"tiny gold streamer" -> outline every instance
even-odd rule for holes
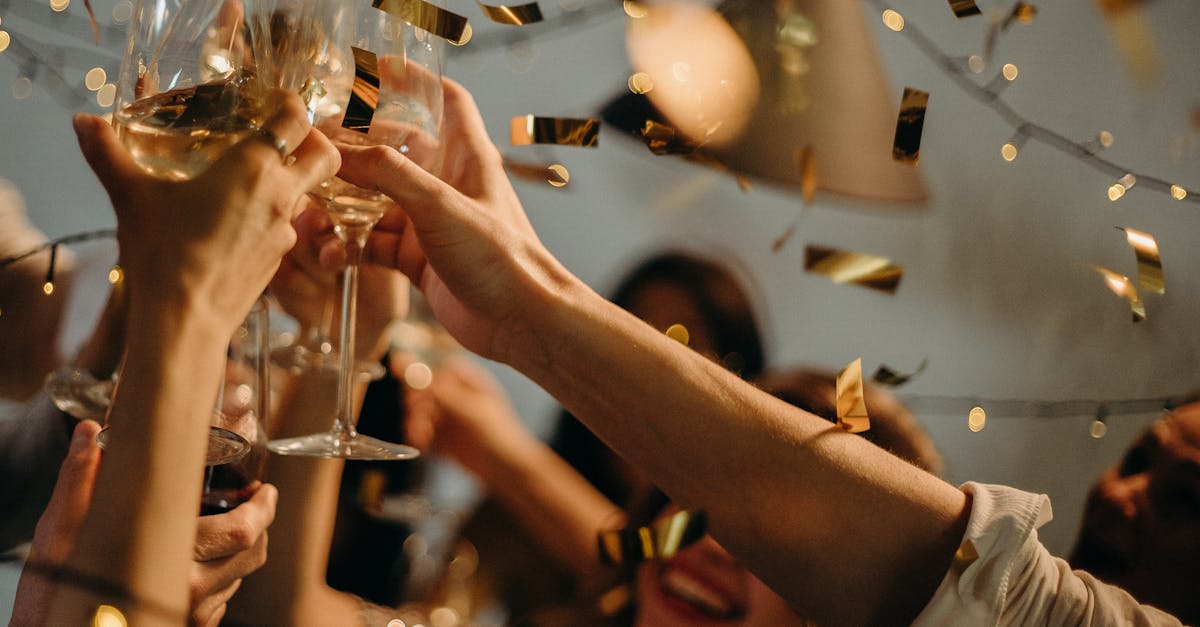
[[[364,134],[368,132],[375,111],[378,105],[380,82],[377,58],[373,52],[352,46],[355,63],[355,76],[350,99],[341,127]]]
[[[839,427],[851,433],[859,433],[870,429],[870,421],[865,404],[862,377],[861,358],[858,358],[845,367],[838,375],[836,379],[836,408]]]
[[[1127,241],[1134,251],[1137,260],[1138,274],[1138,287],[1142,290],[1158,294],[1165,294],[1165,285],[1162,265],[1156,240],[1152,235],[1129,228],[1116,227],[1125,232]]]
[[[511,145],[550,144],[583,147],[598,147],[600,123],[599,119],[584,119],[549,117],[540,117],[530,114],[512,118],[510,128],[510,141]]]
[[[873,375],[872,380],[881,385],[892,387],[896,387],[906,383],[923,372],[927,366],[928,360],[926,359],[922,361],[914,372],[907,374],[900,373],[883,364],[879,366]]]
[[[1137,289],[1128,277],[1100,266],[1092,266],[1104,279],[1106,285],[1113,293],[1129,302],[1133,322],[1137,323],[1146,319],[1146,312],[1144,304],[1140,299]]]
[[[980,10],[976,4],[975,0],[949,0],[950,7],[958,18],[962,18],[981,14]]]
[[[397,17],[415,26],[445,39],[455,45],[464,45],[472,38],[472,30],[466,17],[451,12],[422,0],[373,0],[372,6]]]
[[[894,294],[903,275],[903,268],[893,264],[886,258],[819,246],[810,245],[805,248],[804,269],[810,273],[821,274],[838,284],[853,284],[889,293]]]
[[[599,548],[602,557],[606,562],[617,565],[632,565],[648,560],[669,558],[675,555],[678,551],[703,537],[707,530],[707,520],[703,511],[680,510],[668,516],[663,517],[646,526],[602,531],[598,537]]]
[[[493,6],[478,2],[479,7],[488,18],[497,23],[515,25],[524,25],[543,21],[543,17],[537,2],[513,6],[501,5]]]
[[[910,87],[906,87],[903,93],[897,124],[892,155],[894,160],[916,164],[918,160],[924,120],[929,97],[929,93]]]

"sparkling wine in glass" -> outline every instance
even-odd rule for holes
[[[353,93],[340,127],[318,121],[318,126],[338,142],[393,147],[429,171],[437,171],[441,160],[440,137],[442,113],[441,69],[441,40],[363,2],[357,2],[357,29],[351,40],[355,74]],[[355,324],[359,265],[369,233],[393,203],[387,197],[336,178],[325,182],[314,194],[323,201],[333,221],[335,234],[345,244],[347,260],[343,278],[338,397],[334,424],[329,432],[272,441],[268,447],[277,454],[338,458],[380,460],[410,459],[420,453],[410,446],[387,442],[357,433],[353,401]]]

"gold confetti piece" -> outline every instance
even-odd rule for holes
[[[926,368],[928,363],[928,359],[923,359],[915,371],[908,374],[902,374],[897,372],[885,365],[881,364],[874,373],[872,379],[874,382],[884,386],[895,387],[905,384],[913,378],[921,374]]]
[[[950,7],[958,18],[962,18],[982,14],[974,0],[949,0]]]
[[[584,119],[549,117],[540,117],[531,114],[512,118],[510,128],[510,145],[550,144],[583,147],[597,147],[598,142],[600,123],[599,119]]]
[[[612,617],[626,609],[631,603],[633,599],[633,594],[632,585],[628,583],[623,583],[614,587],[603,594],[597,599],[597,609],[605,616]]]
[[[1129,302],[1132,315],[1132,320],[1136,323],[1146,319],[1146,310],[1133,283],[1126,276],[1100,266],[1092,266],[1104,279],[1107,286],[1113,293]]]
[[[1162,72],[1162,60],[1155,44],[1156,40],[1149,21],[1141,9],[1142,0],[1098,0],[1099,5],[1108,24],[1119,56],[1134,79],[1144,85],[1154,82]]]
[[[985,428],[986,422],[986,412],[982,407],[976,406],[969,411],[968,418],[968,428],[973,432],[980,432]]]
[[[543,17],[537,2],[513,6],[500,5],[492,6],[477,2],[482,11],[488,18],[497,23],[513,25],[524,25],[542,21]]]
[[[805,249],[804,267],[807,272],[824,275],[834,282],[841,284],[852,284],[894,294],[903,275],[903,268],[893,264],[887,258],[826,247],[808,245]]]
[[[422,0],[373,0],[372,6],[399,18],[416,27],[443,38],[455,45],[464,45],[471,39],[472,30],[466,17],[451,12]]]
[[[377,58],[374,53],[364,49],[352,47],[355,63],[355,77],[350,98],[342,124],[343,128],[365,134],[368,132],[375,111],[378,105],[380,85],[380,81]]]
[[[566,167],[560,164],[543,165],[515,160],[506,156],[503,160],[503,165],[514,177],[533,182],[546,182],[555,187],[563,187],[569,182],[570,176]]]
[[[818,188],[815,158],[811,145],[807,145],[793,154],[799,165],[802,203],[801,209],[783,234],[778,237],[772,244],[772,251],[777,253],[790,241],[797,229],[799,221],[807,207],[811,206]]]
[[[616,565],[634,565],[647,560],[672,558],[679,550],[704,537],[707,529],[707,520],[703,511],[680,510],[670,515],[659,518],[648,526],[602,531],[598,537],[601,557],[608,563]]]
[[[903,93],[894,141],[892,156],[894,160],[916,164],[918,160],[924,120],[929,97],[928,93],[914,88],[906,87]]]
[[[861,358],[858,358],[845,367],[838,375],[836,379],[836,399],[837,425],[850,433],[859,433],[870,429],[870,421],[865,404],[862,377]]]
[[[554,187],[564,187],[570,181],[570,174],[566,167],[560,164],[553,164],[547,167],[547,182]]]
[[[1156,240],[1152,235],[1129,228],[1116,227],[1120,230],[1124,231],[1129,245],[1134,249],[1138,268],[1138,287],[1143,290],[1159,294],[1165,294],[1165,284],[1161,260]]]
[[[965,539],[957,550],[952,562],[952,568],[959,572],[963,571],[977,560],[979,556],[976,548],[971,539]]]
[[[787,228],[772,244],[772,252],[777,253],[791,240],[798,228],[798,219],[795,219]]]
[[[669,326],[665,332],[667,336],[685,346],[689,345],[690,337],[688,330],[684,325],[677,323]]]

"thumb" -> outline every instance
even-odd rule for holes
[[[117,137],[111,125],[98,116],[78,112],[73,119],[73,124],[83,156],[111,197],[124,191],[129,180],[143,171]]]

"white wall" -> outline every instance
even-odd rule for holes
[[[932,93],[919,165],[933,196],[924,212],[902,215],[820,196],[789,246],[775,255],[770,245],[800,207],[797,196],[760,184],[743,194],[730,178],[670,158],[651,156],[643,147],[606,128],[596,150],[507,148],[508,119],[523,114],[591,116],[623,85],[630,70],[623,49],[623,14],[613,11],[573,26],[506,31],[486,24],[470,2],[450,4],[470,16],[479,33],[531,37],[532,63],[528,71],[514,72],[514,53],[501,46],[455,49],[447,72],[474,91],[494,137],[507,154],[561,162],[571,170],[571,183],[564,190],[518,181],[518,190],[542,238],[570,269],[604,292],[638,256],[663,245],[683,245],[725,256],[753,275],[765,314],[772,364],[810,363],[836,368],[861,355],[868,370],[883,362],[903,370],[929,358],[929,368],[900,394],[1052,400],[1154,397],[1182,392],[1196,383],[1197,337],[1192,331],[1200,296],[1194,235],[1200,225],[1200,206],[1135,188],[1117,204],[1105,199],[1110,179],[1060,153],[1031,141],[1012,165],[1001,161],[998,149],[1012,133],[999,117],[962,93],[903,37],[887,30],[873,14],[868,18],[890,74],[895,99],[906,85]],[[1105,128],[1117,137],[1107,156],[1136,170],[1200,187],[1195,149],[1184,160],[1174,161],[1167,146],[1178,135],[1200,141],[1187,116],[1200,101],[1200,69],[1195,51],[1200,5],[1190,0],[1160,0],[1145,7],[1165,65],[1156,87],[1137,86],[1123,70],[1095,2],[1041,3],[1033,26],[1016,25],[998,46],[998,58],[1018,64],[1021,76],[1004,94],[1015,109],[1034,121],[1081,140]],[[1109,437],[1096,441],[1086,435],[1091,416],[1036,420],[991,414],[984,432],[969,432],[963,415],[921,416],[949,460],[949,479],[1003,482],[1051,494],[1059,516],[1042,534],[1056,552],[1069,548],[1085,486],[1153,416],[1113,416]],[[105,199],[75,149],[66,109],[39,84],[30,98],[19,102],[0,86],[0,176],[20,186],[36,223],[53,236],[113,223]],[[1117,225],[1134,227],[1158,236],[1169,293],[1147,299],[1149,320],[1131,325],[1127,306],[1108,292],[1085,264],[1097,263],[1133,276],[1136,267]],[[0,28],[68,45],[66,82],[79,86],[92,49],[80,2],[54,21],[42,1],[0,0]],[[895,296],[830,283],[801,269],[806,241],[887,256],[907,269]],[[957,21],[942,2],[896,3],[903,14],[952,54],[977,53],[982,43],[985,18]],[[542,429],[554,403],[516,375],[499,368],[524,415]],[[8,86],[21,72],[10,51],[0,54],[0,85]],[[120,45],[114,36],[96,55],[113,75]],[[113,0],[94,1],[102,23],[107,23]],[[547,15],[562,13],[557,3],[543,2]]]

